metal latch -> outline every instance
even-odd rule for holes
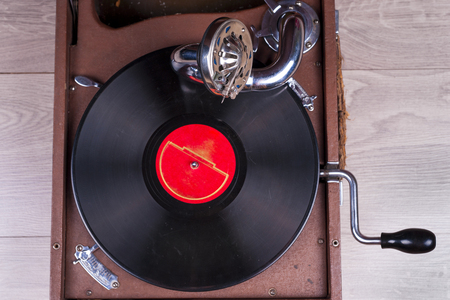
[[[293,78],[292,77],[287,81],[288,85],[301,100],[304,107],[310,111],[314,111],[314,100],[318,97],[314,95],[313,96],[309,96],[302,86]]]
[[[119,287],[118,277],[114,274],[99,261],[93,253],[95,251],[100,247],[96,244],[91,248],[81,245],[77,245],[75,255],[76,259],[73,264],[79,263],[88,273],[92,277],[100,284],[108,290],[115,289]]]

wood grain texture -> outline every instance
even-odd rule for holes
[[[53,75],[49,74],[34,75],[26,74],[2,74],[0,78],[0,195],[0,237],[23,236],[50,236],[51,183],[52,149],[53,88]]]
[[[50,298],[48,289],[50,273],[50,262],[49,255],[51,247],[50,242],[50,237],[33,237],[31,238],[0,238],[0,255],[1,259],[0,268],[0,291],[1,299],[29,300],[30,299],[37,300]]]
[[[382,251],[379,246],[369,246],[360,244],[351,236],[349,228],[349,205],[347,200],[341,209],[342,237],[343,293],[345,299],[450,299],[450,238],[448,233],[450,205],[450,174],[447,170],[450,163],[450,70],[418,70],[396,70],[382,71],[344,71],[347,106],[350,116],[347,126],[347,169],[357,177],[359,185],[361,231],[368,236],[378,236],[382,232],[393,232],[406,228],[425,228],[433,231],[437,237],[437,247],[432,253],[420,255],[410,255],[388,249]]]
[[[344,69],[431,69],[450,68],[450,57],[447,52],[450,44],[450,1],[446,0],[423,1],[419,0],[406,0],[396,1],[386,0],[372,1],[336,0],[336,8],[340,13],[340,31],[342,51],[344,55]]]
[[[37,0],[30,1],[2,0],[0,4],[0,73],[21,72],[53,72],[54,68],[55,14],[55,1]]]

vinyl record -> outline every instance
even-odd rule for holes
[[[312,125],[299,100],[284,87],[271,91],[242,93],[234,100],[226,99],[221,105],[221,98],[209,93],[204,86],[178,77],[170,68],[170,54],[173,49],[164,49],[139,58],[114,75],[98,92],[89,105],[79,125],[72,154],[72,183],[77,206],[86,227],[97,244],[112,260],[129,273],[149,283],[166,288],[185,291],[206,291],[235,285],[256,275],[270,266],[289,248],[304,227],[313,205],[318,183],[319,163],[317,145]]]

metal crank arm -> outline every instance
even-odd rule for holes
[[[320,170],[320,177],[328,179],[345,179],[349,183],[350,189],[351,230],[353,235],[358,242],[365,244],[374,244],[381,245],[381,248],[392,248],[404,252],[414,254],[426,253],[432,251],[436,245],[436,237],[433,232],[423,229],[414,228],[406,229],[393,233],[381,233],[381,237],[368,237],[360,233],[359,227],[358,204],[358,191],[356,178],[348,171],[336,169]]]

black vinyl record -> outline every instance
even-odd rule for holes
[[[99,246],[112,260],[129,273],[149,283],[166,288],[185,291],[207,291],[231,286],[253,277],[273,264],[293,243],[306,223],[314,202],[318,183],[319,162],[317,144],[311,123],[299,100],[285,87],[270,91],[242,93],[234,100],[227,99],[221,104],[221,98],[210,93],[204,86],[178,77],[172,70],[170,64],[171,48],[148,54],[131,63],[116,74],[101,88],[89,105],[79,125],[72,154],[72,183],[77,206],[88,231]],[[213,147],[218,154],[212,158],[198,150],[180,145],[200,138],[203,144],[214,144],[203,130],[219,136],[225,146]],[[170,183],[184,180],[185,173],[179,172],[178,167],[191,174],[199,165],[204,178],[193,183]],[[231,171],[221,171],[220,163],[231,165]],[[186,158],[194,160],[189,167],[183,165]],[[194,129],[192,136],[186,137],[185,129]],[[174,186],[181,185],[187,190],[179,192]],[[171,142],[173,133],[177,134],[178,142]]]

